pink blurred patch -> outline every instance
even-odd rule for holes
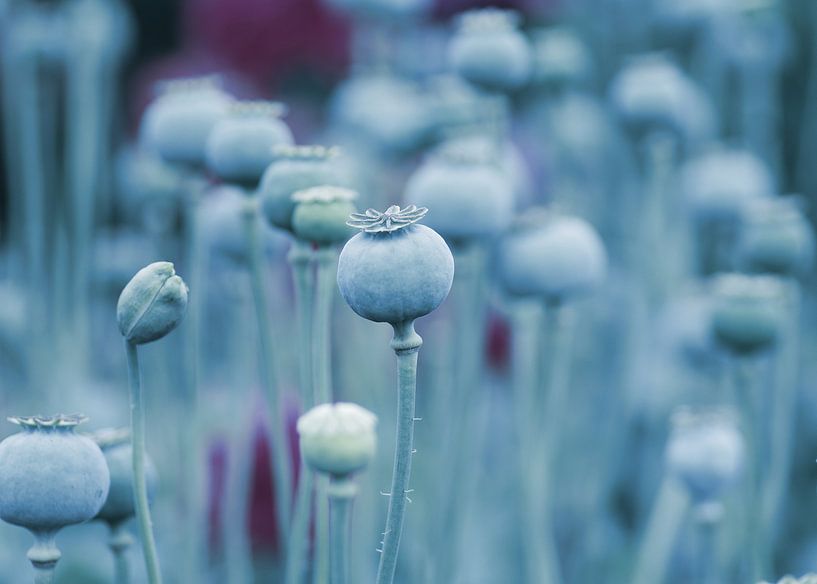
[[[487,329],[486,358],[489,366],[498,371],[506,371],[509,364],[510,352],[511,332],[509,323],[501,314],[491,311],[488,316]]]

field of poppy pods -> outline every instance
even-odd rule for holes
[[[0,584],[817,584],[817,2],[800,0],[394,0],[6,0],[0,11]]]

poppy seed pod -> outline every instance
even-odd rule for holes
[[[752,271],[773,273],[784,275],[795,275],[803,272],[813,265],[815,249],[815,238],[813,230],[808,220],[791,197],[763,199],[748,205],[744,213],[741,227],[740,250],[743,263]]]
[[[491,91],[506,91],[519,88],[528,81],[531,74],[532,64],[531,50],[528,41],[518,29],[519,17],[516,12],[491,8],[469,10],[458,17],[457,29],[448,47],[448,60],[454,71],[473,84]]]
[[[522,217],[516,226],[503,238],[498,251],[498,267],[501,280],[506,290],[513,295],[543,297],[549,301],[558,302],[587,292],[598,286],[606,275],[607,259],[605,248],[598,234],[590,224],[578,217],[554,216],[540,210],[535,210]]]
[[[188,291],[186,284],[175,272],[173,264],[169,262],[155,262],[141,269],[124,288],[119,298],[117,309],[117,319],[120,332],[128,342],[138,345],[158,340],[173,330],[183,318],[187,309]]]
[[[130,439],[130,433],[128,429],[109,429],[96,432],[90,436],[100,448],[107,464],[110,475],[110,487],[104,504],[95,517],[106,522],[111,525],[115,525],[135,516],[133,485],[132,450]],[[157,487],[158,479],[156,468],[151,459],[146,456],[145,461],[148,496],[152,501]]]
[[[21,432],[11,435],[0,443],[0,518],[9,523],[27,528],[33,532],[55,531],[65,526],[84,522],[93,518],[104,504],[109,489],[110,477],[105,459],[99,447],[90,438],[74,433],[75,427],[86,419],[82,416],[57,415],[52,417],[16,417],[8,419],[22,428]]]
[[[338,268],[338,284],[342,295],[351,308],[359,315],[369,320],[394,324],[410,322],[435,310],[448,295],[453,281],[454,263],[452,254],[442,237],[431,228],[415,223],[425,216],[427,209],[410,206],[403,209],[395,205],[381,213],[371,208],[364,214],[353,214],[348,224],[362,230],[347,242],[340,254]]]
[[[222,180],[251,188],[255,188],[268,165],[273,161],[273,147],[293,144],[293,137],[289,128],[279,117],[285,113],[285,108],[281,103],[260,101],[234,102],[229,111],[214,127],[207,140],[206,149],[207,166]]]
[[[744,354],[751,353],[767,348],[777,340],[783,321],[783,305],[784,291],[782,283],[776,278],[771,276],[754,276],[738,274],[723,274],[716,277],[713,284],[714,304],[712,319],[712,325],[716,338],[733,352]]]
[[[590,78],[592,67],[588,49],[574,32],[567,28],[561,27],[556,27],[535,31],[533,38],[533,82],[555,88],[582,85]]]
[[[376,445],[376,431],[377,417],[369,411],[353,403],[325,403],[312,408],[298,419],[297,428],[300,439],[300,447],[305,461],[313,470],[337,476],[344,476],[363,470],[374,457]]]
[[[786,576],[779,580],[776,584],[817,584],[817,574],[808,574],[798,579],[792,576]],[[764,582],[760,584],[774,584],[769,582],[768,582]]]
[[[337,148],[327,148],[320,146],[281,146],[273,149],[274,160],[264,171],[258,191],[263,215],[272,226],[289,231],[293,231],[293,215],[297,202],[292,198],[295,192],[323,185],[342,185],[341,173],[335,161],[338,152]]]
[[[167,162],[195,166],[203,166],[205,162],[205,147],[209,134],[218,121],[228,114],[233,99],[221,89],[211,76],[206,78],[171,81],[161,86],[161,93],[147,108],[142,118],[140,132],[141,141],[146,148],[157,153]]]
[[[666,462],[669,472],[680,480],[687,488],[693,499],[698,503],[715,501],[721,497],[724,491],[737,482],[743,469],[745,453],[743,440],[734,417],[724,410],[704,410],[698,411],[683,409],[673,416],[671,433],[666,454]]]
[[[322,185],[293,193],[292,198],[296,203],[292,221],[294,233],[299,239],[321,245],[330,245],[342,243],[349,239],[353,232],[346,222],[347,218],[355,211],[354,201],[358,196],[357,192],[346,188],[327,185]]]
[[[682,190],[696,216],[702,219],[727,220],[736,220],[740,218],[746,205],[774,194],[775,187],[771,172],[767,165],[751,153],[738,150],[728,150],[724,149],[710,152],[686,162],[681,170],[681,182]]]
[[[407,183],[405,199],[435,209],[425,222],[449,242],[469,241],[496,235],[508,226],[512,218],[514,206],[514,196],[513,187],[508,176],[493,158],[495,150],[485,143],[480,149],[466,148],[461,144],[451,144],[430,157],[412,176]]]

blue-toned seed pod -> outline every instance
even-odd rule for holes
[[[553,27],[535,31],[532,36],[533,71],[532,76],[532,82],[538,84],[554,88],[560,88],[580,86],[586,84],[591,77],[593,68],[589,50],[575,32],[565,27]]]
[[[766,164],[751,153],[738,150],[719,149],[692,159],[684,164],[681,170],[681,188],[696,218],[734,221],[740,218],[746,205],[763,198],[769,197],[775,193],[774,180],[770,170]]]
[[[90,436],[101,449],[107,464],[110,476],[110,487],[104,504],[97,514],[95,518],[106,522],[111,525],[115,525],[132,517],[135,513],[133,487],[132,452],[130,440],[130,431],[126,428],[101,430],[96,432]],[[146,455],[145,460],[146,481],[149,501],[154,498],[158,482],[158,474],[152,460]]]
[[[775,584],[817,584],[817,574],[812,573],[804,576],[799,579],[789,575],[782,578]],[[774,584],[765,581],[759,584]]]
[[[206,150],[206,159],[208,167],[222,180],[255,189],[267,166],[274,160],[273,149],[278,146],[291,146],[294,140],[290,128],[280,119],[286,110],[282,104],[276,102],[258,101],[234,102],[229,112],[215,125],[207,139]]]
[[[104,504],[110,486],[110,475],[102,452],[93,440],[74,432],[75,427],[86,419],[82,416],[57,415],[52,417],[15,417],[8,420],[22,427],[22,432],[11,435],[0,443],[0,518],[9,523],[27,528],[34,532],[55,531],[65,526],[84,522],[93,518]]]
[[[773,273],[783,275],[799,275],[813,266],[815,250],[815,235],[811,225],[799,207],[794,197],[779,197],[759,200],[747,206],[742,220],[740,243],[740,253],[743,264],[752,271]]]
[[[404,199],[434,210],[425,218],[425,223],[440,234],[450,243],[466,242],[497,235],[510,224],[514,209],[514,191],[508,175],[499,165],[495,148],[483,142],[480,146],[474,144],[452,143],[444,146],[425,161],[410,178],[407,184]]]
[[[532,68],[532,60],[531,49],[526,38],[519,30],[519,17],[516,12],[491,8],[469,10],[459,17],[456,31],[448,47],[448,60],[453,70],[468,81],[487,90],[496,91],[506,91],[519,88],[529,80]]]
[[[218,121],[228,114],[233,99],[221,89],[212,77],[205,78],[170,81],[160,87],[161,93],[147,108],[142,118],[140,130],[140,138],[143,145],[149,150],[155,152],[169,163],[201,167],[205,164],[205,147],[210,133]]]
[[[506,291],[513,295],[542,297],[551,302],[560,302],[595,289],[606,276],[607,257],[604,245],[594,228],[581,218],[557,215],[535,208],[521,217],[517,223],[503,239],[498,249],[498,262],[499,276]]]
[[[667,470],[685,485],[694,501],[698,503],[713,502],[721,498],[724,492],[740,479],[744,467],[745,451],[743,438],[739,431],[735,417],[731,412],[722,409],[696,410],[685,408],[673,415],[671,432],[666,455]]]
[[[714,116],[711,104],[694,82],[671,60],[662,53],[634,56],[612,81],[610,95],[613,108],[626,128],[637,138],[655,130],[669,131],[675,135],[686,145],[700,144],[712,138],[714,130]]]
[[[416,84],[406,79],[388,74],[357,74],[344,81],[333,94],[330,105],[330,115],[333,127],[351,142],[362,142],[365,146],[391,153],[401,153],[415,148],[422,143],[431,129],[433,120],[428,99]]]
[[[141,269],[124,288],[119,298],[117,308],[117,319],[120,332],[127,341],[133,344],[144,344],[160,339],[173,330],[181,321],[186,313],[188,297],[188,290],[186,284],[175,272],[173,264],[169,262],[155,262]]]
[[[783,321],[783,306],[784,290],[780,281],[774,276],[755,276],[739,274],[722,274],[715,277],[713,284],[714,304],[712,319],[712,325],[716,338],[731,351],[742,354],[752,353],[768,348],[777,341]]]
[[[363,230],[347,242],[340,254],[338,269],[338,284],[342,295],[351,308],[359,315],[373,321],[394,324],[410,322],[435,310],[448,295],[453,281],[454,267],[453,256],[443,238],[432,229],[417,223],[428,210],[411,205],[403,209],[395,205],[381,213],[371,208],[364,214],[353,214],[348,225]]]
[[[347,241],[353,233],[352,228],[346,223],[349,216],[356,211],[354,202],[358,197],[358,193],[350,189],[329,185],[322,185],[293,193],[292,198],[297,205],[293,214],[292,222],[295,235],[301,240],[311,242],[320,246],[334,245]]]
[[[313,470],[341,477],[363,470],[373,458],[376,450],[376,432],[377,416],[357,404],[340,402],[321,404],[308,411],[298,419],[297,428],[300,439],[300,449],[305,461]]]
[[[336,162],[337,149],[318,146],[281,146],[273,149],[274,160],[265,170],[258,189],[263,215],[272,226],[292,232],[293,228],[292,222],[296,204],[292,197],[295,192],[323,185],[346,186],[341,171]]]

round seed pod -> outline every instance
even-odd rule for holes
[[[127,341],[134,344],[144,344],[160,339],[176,328],[186,314],[188,295],[188,289],[183,280],[176,274],[172,262],[155,262],[141,269],[124,288],[119,298],[117,309],[117,318],[120,332]]]
[[[718,341],[735,353],[748,354],[766,349],[776,342],[782,325],[784,291],[781,282],[773,276],[754,276],[738,274],[723,274],[716,277],[713,284],[714,304],[712,319],[712,327]]]
[[[233,101],[231,97],[221,89],[213,77],[171,81],[160,86],[160,94],[146,109],[141,121],[140,136],[143,145],[170,163],[201,167],[205,162],[205,148],[208,137],[217,122],[227,115]]]
[[[111,525],[115,525],[132,517],[135,513],[133,487],[132,450],[130,439],[130,431],[126,428],[101,430],[90,436],[100,448],[107,464],[110,475],[110,487],[104,504],[95,517],[106,522]],[[152,460],[146,455],[145,460],[145,469],[148,497],[151,502],[155,494],[158,482],[158,474]]]
[[[495,161],[495,149],[483,143],[481,148],[468,147],[461,143],[451,143],[428,158],[409,179],[404,198],[433,209],[425,222],[449,242],[462,242],[495,236],[510,224],[514,208],[514,191],[508,175]]]
[[[746,205],[774,194],[775,190],[773,177],[767,165],[751,153],[738,150],[719,149],[692,159],[684,164],[681,170],[681,182],[682,190],[697,218],[705,219],[735,221],[740,218]]]
[[[293,232],[293,214],[297,204],[293,197],[295,192],[323,185],[344,185],[342,174],[336,162],[337,149],[318,146],[282,146],[273,149],[274,160],[265,170],[258,190],[263,215],[272,226]]]
[[[435,310],[448,295],[453,281],[454,263],[452,254],[442,237],[432,229],[417,223],[428,210],[411,205],[403,209],[395,205],[381,213],[373,209],[367,210],[365,214],[353,214],[348,225],[363,230],[347,242],[340,254],[338,269],[338,284],[342,295],[351,308],[359,315],[373,321],[394,324],[410,322]]]
[[[376,448],[376,432],[377,416],[354,403],[324,403],[313,408],[301,416],[297,423],[297,429],[300,439],[300,448],[305,461],[313,470],[341,477],[361,471],[370,463],[374,456]]]
[[[250,101],[233,103],[228,115],[222,118],[213,128],[207,140],[206,149],[207,166],[223,181],[235,183],[250,188],[255,188],[268,165],[273,161],[273,147],[293,144],[293,137],[289,128],[280,118],[285,112],[285,106],[276,102],[260,102]]]
[[[86,418],[82,416],[57,415],[52,417],[14,417],[8,419],[22,428],[21,432],[11,435],[0,443],[0,518],[9,523],[27,528],[33,532],[57,530],[65,526],[84,522],[93,518],[104,504],[110,486],[110,475],[102,452],[93,440],[74,432],[74,428]]]
[[[516,226],[503,238],[498,251],[499,276],[505,289],[513,295],[542,297],[551,302],[560,302],[591,291],[599,285],[606,275],[607,259],[605,248],[598,234],[590,224],[580,218],[554,215],[540,209],[530,211],[518,221]]]
[[[739,480],[744,466],[745,452],[743,438],[739,432],[735,418],[730,412],[718,409],[697,411],[684,408],[673,416],[671,433],[667,449],[666,460],[668,471],[679,479],[687,488],[694,501],[699,503],[717,501],[728,488],[732,486]]]
[[[506,91],[519,88],[529,80],[532,67],[531,49],[524,35],[518,30],[519,17],[516,12],[491,8],[468,11],[459,16],[457,29],[448,47],[448,60],[454,71],[473,84],[490,91]]]
[[[292,221],[294,234],[300,239],[314,243],[320,246],[337,244],[345,242],[353,233],[353,229],[347,225],[346,221],[355,210],[354,201],[358,196],[357,192],[346,188],[327,185],[323,185],[299,191],[292,195],[292,199],[296,202],[296,206]]]
[[[815,236],[811,225],[792,197],[759,200],[747,206],[744,213],[741,229],[740,251],[743,263],[752,271],[788,275],[801,274],[813,265],[815,249]]]
[[[533,35],[532,45],[533,65],[532,81],[537,84],[557,89],[584,85],[590,78],[593,67],[588,49],[573,31],[564,27],[553,27],[536,31]]]

